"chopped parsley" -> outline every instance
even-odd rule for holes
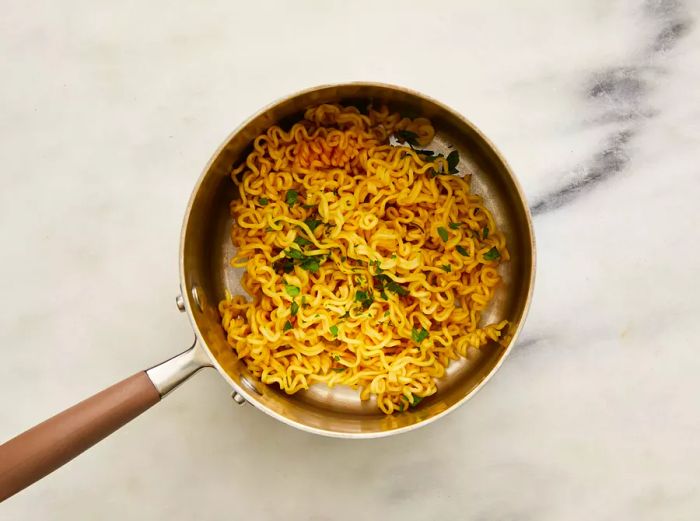
[[[395,132],[395,136],[399,139],[407,143],[412,147],[418,146],[418,135],[414,132],[407,130],[400,130]]]
[[[334,325],[330,326],[329,330],[334,337],[337,337],[338,333],[338,327],[337,325]],[[334,355],[334,358],[337,360],[335,361],[339,360],[339,359],[338,355]]]
[[[368,309],[374,301],[374,297],[370,290],[369,293],[365,291],[357,291],[355,297],[355,301],[361,303],[363,309]]]
[[[456,248],[457,252],[466,257],[469,256],[469,252],[462,246],[461,245],[457,245]]]
[[[399,284],[391,279],[388,275],[382,273],[374,276],[374,280],[376,289],[380,292],[381,297],[387,300],[385,289],[401,296],[405,296],[409,294],[407,290]]]
[[[414,327],[412,330],[412,338],[415,343],[419,344],[429,336],[428,332],[425,328],[421,327],[420,331]]]
[[[287,320],[284,325],[283,330],[286,331],[293,329],[293,327],[292,323],[288,320]]]
[[[393,253],[395,254],[392,254],[391,258],[394,259],[398,258],[397,257],[397,254]]]
[[[299,287],[292,285],[285,285],[285,290],[288,295],[293,298],[298,296],[299,295],[301,291]]]
[[[301,247],[311,244],[313,244],[309,240],[301,236],[297,236],[294,240],[294,243],[298,244]]]
[[[323,223],[321,222],[323,221],[310,218],[308,218],[304,220],[304,222],[309,228],[312,232],[321,224]]]
[[[296,301],[292,301],[291,308],[291,315],[292,317],[296,316],[299,310],[299,306]]]
[[[299,260],[303,259],[305,257],[303,253],[299,250],[298,250],[290,248],[289,249],[285,251],[286,256],[292,259]]]
[[[270,201],[266,198],[260,198],[259,200],[259,204],[262,206],[267,206],[269,202]]]
[[[443,270],[447,273],[450,273],[451,271],[451,265],[449,264],[444,264],[446,265],[442,265],[441,268]]]
[[[272,264],[273,269],[277,272],[291,273],[294,268],[294,261],[288,258],[284,258],[276,261]]]
[[[337,354],[333,354],[332,356],[335,361],[340,361],[340,356]],[[335,327],[337,332],[337,326],[332,326],[332,328]]]
[[[449,228],[455,230],[455,229],[459,229],[461,225],[460,223],[452,222],[450,223],[449,224]]]
[[[439,236],[442,240],[443,242],[447,242],[449,238],[448,230],[443,227],[438,227],[437,230]]]
[[[454,150],[447,155],[448,172],[451,174],[455,174],[458,173],[457,166],[460,160],[458,150]]]
[[[487,239],[489,235],[489,230],[488,226],[485,226],[483,232],[483,239]]]
[[[415,396],[413,396],[413,399],[411,403],[411,407],[414,407],[420,403],[423,399],[423,397]]]
[[[488,252],[484,254],[483,258],[486,260],[490,260],[489,261],[498,259],[501,256],[498,250],[494,245]]]
[[[298,193],[296,190],[290,189],[291,190],[287,190],[285,198],[287,204],[291,207],[292,207],[296,204],[298,197]]]
[[[386,317],[388,317],[390,314],[390,310],[386,310],[388,311],[385,311],[383,316]]]
[[[299,250],[290,248],[284,251],[287,258],[285,259],[280,259],[273,264],[273,269],[278,272],[281,271],[285,273],[289,273],[293,271],[294,265],[298,265],[305,270],[314,273],[318,272],[320,265],[324,260],[324,256],[320,255],[312,256],[308,256]]]
[[[386,284],[386,289],[401,296],[405,296],[409,294],[408,290],[407,290],[396,282],[392,280]]]
[[[318,273],[320,266],[319,257],[306,257],[300,264],[301,268],[312,273]]]
[[[333,368],[331,369],[335,372],[341,372],[345,371],[345,368],[343,367],[339,368]]]

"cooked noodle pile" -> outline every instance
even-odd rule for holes
[[[241,283],[251,298],[228,295],[219,306],[229,343],[254,375],[267,384],[275,384],[290,394],[322,382],[329,386],[346,385],[359,390],[363,401],[375,395],[379,409],[388,414],[407,409],[437,391],[435,379],[441,377],[450,361],[505,334],[506,321],[480,326],[480,313],[489,303],[499,282],[498,263],[509,259],[505,241],[480,197],[470,193],[469,177],[456,176],[459,158],[455,151],[446,156],[420,148],[428,146],[436,132],[427,118],[408,119],[383,107],[362,113],[357,108],[334,105],[313,106],[288,132],[274,125],[255,139],[252,153],[231,173],[241,196],[230,204],[235,222],[231,233],[237,252],[231,266],[246,268]],[[401,145],[389,143],[392,135]]]

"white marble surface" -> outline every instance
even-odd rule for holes
[[[498,144],[518,174],[534,210],[539,256],[535,301],[520,343],[495,378],[465,407],[431,426],[396,438],[355,442],[326,439],[293,430],[229,398],[227,385],[212,370],[201,374],[161,404],[62,469],[0,506],[2,520],[243,519],[267,520],[448,519],[501,520],[691,520],[700,513],[700,305],[698,223],[700,124],[700,9],[688,0],[540,2],[356,2],[352,11],[342,2],[3,2],[0,18],[0,244],[1,295],[0,438],[7,438],[110,383],[184,348],[193,338],[185,317],[176,311],[178,233],[184,206],[200,170],[224,136],[246,116],[277,97],[319,83],[363,79],[407,85],[442,100],[471,118]]]

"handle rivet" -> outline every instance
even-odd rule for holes
[[[244,397],[234,390],[231,394],[231,398],[239,405],[246,403],[246,401]]]
[[[179,311],[184,312],[185,310],[185,306],[184,299],[181,295],[177,295],[176,299],[176,304]]]

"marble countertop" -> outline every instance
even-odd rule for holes
[[[320,83],[369,79],[408,86],[441,100],[469,117],[499,146],[520,179],[533,210],[539,262],[533,307],[521,339],[502,369],[476,397],[453,414],[425,428],[396,438],[350,442],[299,432],[230,399],[227,384],[212,371],[203,372],[161,404],[58,471],[0,506],[1,520],[241,519],[346,520],[366,519],[583,520],[695,520],[700,509],[700,319],[698,218],[700,129],[699,4],[681,0],[540,2],[447,2],[357,3],[321,2],[207,2],[6,2],[0,20],[0,237],[2,365],[0,369],[0,438],[6,439],[113,382],[184,349],[193,337],[187,318],[175,310],[179,229],[186,202],[203,165],[224,137],[249,114],[278,97]]]

